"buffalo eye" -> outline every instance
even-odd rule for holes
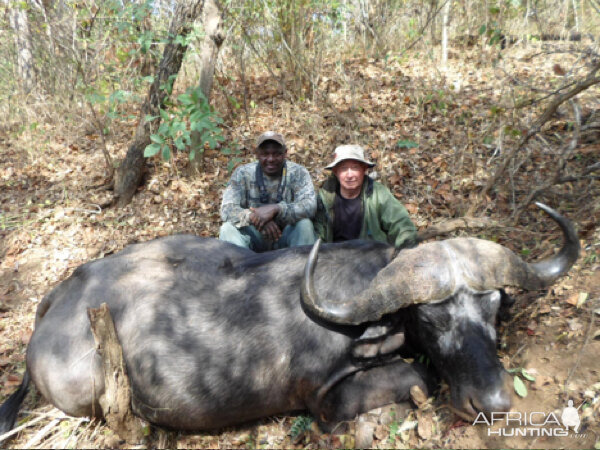
[[[438,305],[422,305],[417,314],[419,323],[427,328],[432,328],[443,331],[449,329],[450,325],[450,318],[448,314],[444,314],[446,311]]]

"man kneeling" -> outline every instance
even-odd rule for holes
[[[314,244],[315,234],[311,220],[316,210],[316,196],[309,173],[303,166],[286,160],[287,147],[281,134],[270,131],[263,134],[258,138],[255,151],[257,161],[240,167],[235,170],[223,195],[221,210],[221,217],[224,222],[220,230],[219,239],[259,252],[288,247]]]

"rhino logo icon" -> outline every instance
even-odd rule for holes
[[[573,406],[573,400],[568,400],[568,407],[564,408],[561,416],[561,420],[563,424],[567,430],[571,427],[573,427],[574,432],[577,433],[579,428],[580,422],[579,414],[578,409]]]

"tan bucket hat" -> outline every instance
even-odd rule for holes
[[[350,159],[359,161],[365,164],[370,168],[374,167],[375,163],[372,162],[365,159],[364,154],[364,150],[361,146],[357,145],[343,145],[337,147],[334,151],[333,158],[334,156],[334,161],[324,168],[329,170],[333,169],[336,165],[342,161]]]
[[[259,136],[256,143],[256,147],[257,147],[261,146],[264,142],[271,140],[276,142],[280,144],[282,147],[286,148],[286,144],[283,136],[280,134],[273,131],[267,131]]]

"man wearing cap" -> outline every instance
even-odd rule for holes
[[[386,242],[397,247],[412,246],[416,244],[416,228],[409,217],[407,210],[394,196],[387,187],[369,177],[366,173],[368,169],[374,167],[374,163],[365,159],[363,148],[357,145],[342,145],[335,149],[333,162],[325,168],[333,172],[319,191],[317,210],[314,222],[317,234],[326,242],[336,242],[354,239],[365,239]]]
[[[290,161],[286,161],[287,150],[284,138],[281,134],[270,131],[259,136],[256,144],[255,153],[258,161],[241,166],[235,170],[224,192],[221,210],[221,217],[224,222],[220,230],[219,239],[260,252],[281,248],[313,244],[316,238],[311,220],[316,210],[316,196],[311,178],[305,167]]]

